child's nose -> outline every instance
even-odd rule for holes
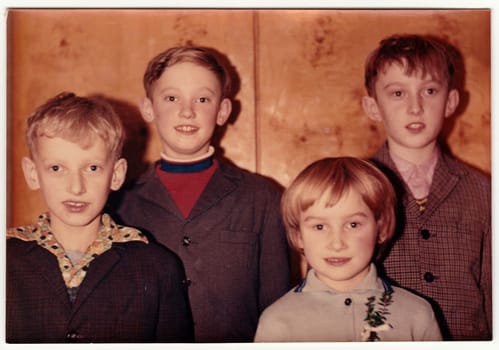
[[[189,119],[195,117],[194,110],[192,107],[191,103],[187,102],[183,104],[180,112],[180,116],[183,118],[185,118]]]
[[[85,191],[85,183],[84,179],[82,175],[78,173],[75,173],[70,175],[68,188],[70,193],[77,195],[82,195]]]
[[[336,251],[342,250],[346,245],[344,239],[344,237],[340,230],[335,230],[337,231],[331,231],[329,235],[328,248],[332,249]]]
[[[423,111],[422,98],[418,95],[414,95],[409,98],[409,103],[408,110],[409,108],[409,113],[413,115],[420,115]]]

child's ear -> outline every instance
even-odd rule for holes
[[[152,102],[148,97],[144,97],[139,106],[140,111],[143,118],[148,123],[153,121],[154,119],[154,112],[152,104]]]
[[[127,167],[127,162],[124,158],[120,158],[115,162],[111,181],[110,188],[111,190],[116,191],[120,189],[124,182],[126,177]]]
[[[387,236],[386,232],[379,232],[377,241],[379,245],[380,244],[381,244],[385,242],[387,238]]]
[[[362,101],[362,106],[364,110],[364,111],[369,118],[370,119],[374,121],[380,121],[383,119],[382,118],[377,102],[375,98],[370,96],[363,96]]]
[[[459,103],[459,93],[457,89],[452,89],[449,93],[447,99],[447,101],[445,111],[445,116],[446,118],[452,115],[455,111],[456,110]]]
[[[303,252],[304,246],[301,232],[298,230],[294,232],[293,237],[294,245],[302,252]]]
[[[40,185],[37,171],[36,166],[34,162],[31,158],[26,157],[22,157],[22,168],[25,180],[28,186],[31,190],[36,190],[40,188]]]
[[[230,99],[226,98],[224,98],[221,102],[219,108],[216,121],[217,125],[222,126],[226,123],[231,113],[232,109],[232,104]]]
[[[383,219],[381,217],[377,222],[378,232],[377,243],[380,244],[384,243],[388,237],[387,229]]]

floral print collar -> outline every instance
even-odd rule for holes
[[[120,243],[132,241],[141,241],[148,244],[147,238],[139,231],[133,228],[117,225],[108,214],[103,214],[101,218],[102,225],[97,238],[88,248],[84,255],[76,265],[73,264],[63,248],[57,241],[50,228],[50,219],[48,213],[44,213],[39,216],[36,224],[7,229],[7,238],[16,238],[25,241],[36,241],[38,245],[46,249],[57,257],[59,267],[66,286],[68,288],[74,288],[79,286],[84,279],[90,263],[95,258],[111,248],[113,243]]]

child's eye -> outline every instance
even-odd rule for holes
[[[403,96],[403,92],[399,90],[392,92],[392,95],[395,97],[401,97]]]
[[[320,231],[324,229],[324,225],[322,224],[316,224],[315,226],[314,224],[314,229]]]
[[[435,95],[437,92],[438,91],[434,88],[427,88],[425,91],[426,94],[429,95]]]
[[[165,100],[169,102],[173,102],[177,101],[177,98],[174,96],[167,96],[166,95]]]
[[[360,223],[356,222],[350,222],[348,225],[349,228],[356,228],[360,226]]]
[[[57,172],[61,170],[61,167],[58,165],[51,165],[49,168],[49,170],[53,172]]]
[[[196,100],[196,101],[201,103],[205,103],[209,102],[209,99],[206,97],[201,97]]]
[[[88,167],[89,171],[94,172],[98,171],[99,170],[99,166],[97,165],[91,165]]]

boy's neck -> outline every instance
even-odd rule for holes
[[[66,250],[74,251],[85,252],[88,248],[98,237],[101,226],[101,216],[98,217],[88,224],[84,226],[79,226],[75,227],[66,225],[55,220],[51,220],[51,231],[60,245]]]
[[[180,164],[186,164],[193,163],[207,159],[213,156],[215,152],[215,151],[214,147],[210,145],[207,152],[205,154],[198,156],[194,156],[191,158],[183,159],[172,157],[163,152],[161,152],[161,158],[169,163]]]
[[[435,151],[437,147],[437,143],[435,142],[425,147],[419,148],[409,148],[401,147],[397,146],[392,143],[388,142],[388,148],[390,153],[404,160],[416,165],[419,165],[429,160],[433,156]]]

